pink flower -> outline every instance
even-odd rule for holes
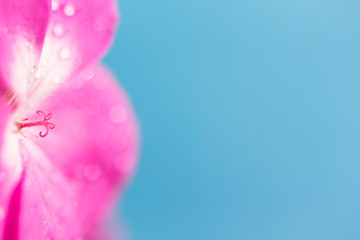
[[[134,168],[138,144],[136,123],[133,112],[125,94],[107,70],[97,63],[107,50],[114,36],[114,29],[118,18],[117,7],[113,0],[35,0],[0,0],[0,240],[40,240],[45,239],[68,240],[84,240],[107,239],[103,223],[113,206],[117,195],[123,187]]]

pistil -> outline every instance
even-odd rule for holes
[[[45,112],[39,110],[39,111],[36,112],[36,114],[41,115],[45,118],[44,119],[40,121],[25,122],[28,121],[28,118],[24,119],[20,122],[15,122],[15,124],[19,130],[23,128],[37,126],[43,126],[46,128],[46,132],[44,134],[42,130],[39,134],[40,137],[45,137],[48,135],[49,129],[53,129],[57,126],[56,125],[48,121],[54,116],[52,115],[54,114],[50,113],[46,115]]]

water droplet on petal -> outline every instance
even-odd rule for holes
[[[60,76],[57,75],[56,77],[55,75],[53,79],[54,83],[58,84],[62,81],[61,80]]]
[[[67,4],[64,9],[64,12],[66,16],[70,17],[74,15],[75,13],[75,9],[73,5],[69,4]]]
[[[36,66],[32,66],[32,68],[30,70],[31,73],[34,73],[36,70]]]
[[[82,78],[85,80],[89,80],[93,78],[94,76],[94,72],[92,68],[90,67],[85,67],[81,72],[81,74],[80,72]]]
[[[123,106],[119,106],[121,105],[117,105],[113,107],[112,107],[109,114],[110,119],[113,123],[118,124],[119,124],[125,121],[127,117],[127,113]]]
[[[42,69],[39,68],[36,72],[35,74],[35,78],[38,79],[40,79],[43,75],[44,74]]]
[[[69,58],[71,53],[69,49],[70,48],[65,48],[61,49],[59,54],[61,59],[64,59],[65,60]]]
[[[55,11],[59,9],[59,2],[56,0],[52,0],[51,3],[51,7],[52,11]]]
[[[63,25],[57,24],[53,27],[53,31],[55,35],[59,37],[63,35],[64,31],[63,27],[61,26]]]

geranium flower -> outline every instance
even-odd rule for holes
[[[108,49],[114,35],[114,29],[118,18],[117,7],[114,0],[0,0],[0,240],[40,240],[44,239],[67,240],[84,240],[107,239],[103,223],[113,207],[116,196],[123,187],[133,169],[137,151],[137,130],[135,118],[126,96],[107,70],[97,62]]]

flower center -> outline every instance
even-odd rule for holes
[[[44,119],[40,121],[25,122],[28,121],[28,118],[24,119],[20,122],[15,122],[15,124],[19,130],[23,128],[37,126],[43,126],[46,128],[46,132],[44,134],[42,130],[39,134],[40,137],[45,137],[48,135],[49,129],[53,129],[57,126],[56,125],[48,121],[54,116],[52,115],[54,114],[50,113],[46,115],[45,112],[39,110],[35,113],[44,117]]]

